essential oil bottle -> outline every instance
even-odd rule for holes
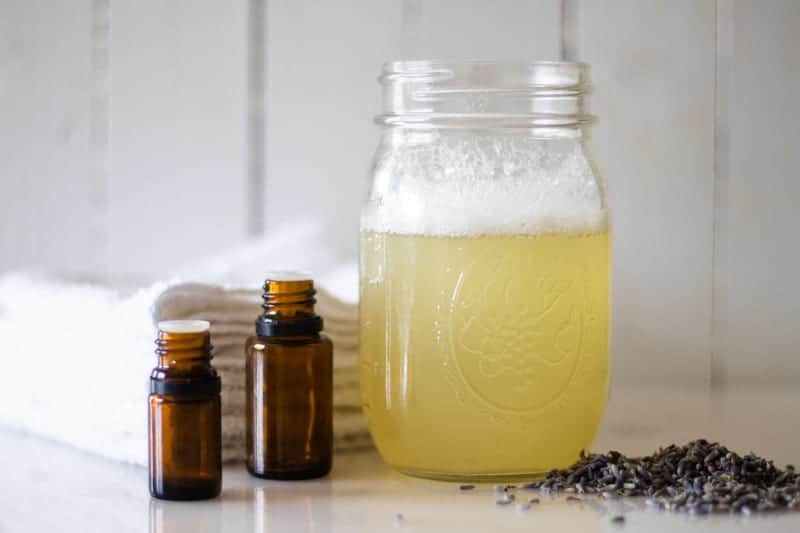
[[[332,373],[332,341],[320,333],[323,327],[322,318],[314,312],[315,292],[313,281],[307,275],[291,272],[279,272],[268,275],[264,285],[263,304],[264,312],[256,321],[256,335],[248,339],[246,346],[246,448],[248,471],[255,476],[272,479],[304,479],[324,476],[330,471],[332,460]]]
[[[151,495],[157,498],[171,500],[192,500],[214,498],[220,493],[222,476],[221,457],[221,425],[220,380],[215,369],[211,365],[209,322],[197,320],[160,321],[155,353],[158,357],[158,364],[151,373],[148,417],[149,431],[149,486]]]

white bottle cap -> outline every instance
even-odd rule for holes
[[[169,320],[158,322],[158,329],[165,333],[171,333],[175,334],[180,333],[200,333],[208,331],[210,328],[210,324],[208,321],[200,320]]]
[[[312,281],[313,279],[309,272],[285,270],[269,271],[264,278],[268,281],[282,282]]]

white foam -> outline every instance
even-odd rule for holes
[[[210,324],[208,321],[200,320],[168,320],[158,322],[158,328],[161,332],[174,334],[183,333],[200,333],[208,331],[210,328]]]
[[[607,211],[602,200],[602,191],[578,139],[557,139],[543,140],[520,136],[459,136],[435,134],[423,143],[399,143],[378,162],[371,195],[362,216],[362,230],[406,234],[443,235],[577,233],[601,231],[607,227]]]

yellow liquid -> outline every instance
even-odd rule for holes
[[[530,476],[573,464],[582,449],[588,450],[596,434],[607,400],[609,324],[609,233],[444,237],[365,232],[361,233],[360,358],[362,398],[371,433],[384,460],[397,469],[413,475],[449,479],[497,479]]]

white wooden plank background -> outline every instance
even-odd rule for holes
[[[614,376],[622,381],[657,381],[708,383],[710,377],[710,354],[714,151],[715,4],[690,0],[671,2],[625,0],[610,2],[581,1],[577,13],[578,58],[590,64],[594,89],[590,108],[598,117],[591,141],[599,167],[606,180],[612,215],[612,277],[613,307],[612,345]]]
[[[221,3],[211,0],[141,0],[113,3],[111,40],[110,169],[109,181],[110,231],[109,265],[111,273],[157,275],[245,238],[247,228],[247,118],[246,114],[247,60],[247,1],[239,0]]]
[[[33,265],[44,265],[64,269],[95,269],[103,265],[97,258],[102,235],[93,232],[92,224],[97,211],[104,209],[93,195],[89,150],[90,110],[92,87],[91,60],[91,1],[83,0],[70,5],[39,0],[11,0],[0,3],[0,269]]]
[[[391,43],[399,35],[402,12],[400,2],[345,1],[341,2],[311,1],[269,2],[266,14],[266,95],[267,103],[265,215],[267,230],[310,217],[324,221],[329,230],[329,238],[334,240],[345,254],[354,254],[357,246],[358,214],[373,149],[377,142],[377,132],[370,119],[379,105],[379,94],[376,80],[381,62],[390,52]]]
[[[599,118],[592,140],[597,162],[607,181],[614,222],[613,352],[615,380],[731,384],[800,378],[799,288],[793,283],[800,259],[795,246],[800,186],[794,176],[800,159],[797,97],[800,87],[800,6],[792,0],[640,1],[405,0],[328,2],[305,0],[170,1],[82,0],[69,6],[37,0],[0,2],[0,270],[40,265],[54,269],[151,277],[249,236],[310,215],[322,218],[344,257],[355,253],[358,210],[378,129],[371,124],[381,97],[376,80],[382,62],[393,58],[555,58],[563,48],[568,58],[591,62],[594,89],[590,108]]]
[[[800,226],[800,1],[781,0],[759,3],[742,0],[721,0],[725,40],[720,43],[721,53],[727,60],[722,66],[719,79],[721,125],[720,172],[718,176],[717,245],[715,260],[715,318],[716,356],[722,361],[721,377],[731,383],[797,383],[800,378],[800,254],[798,232]]]

